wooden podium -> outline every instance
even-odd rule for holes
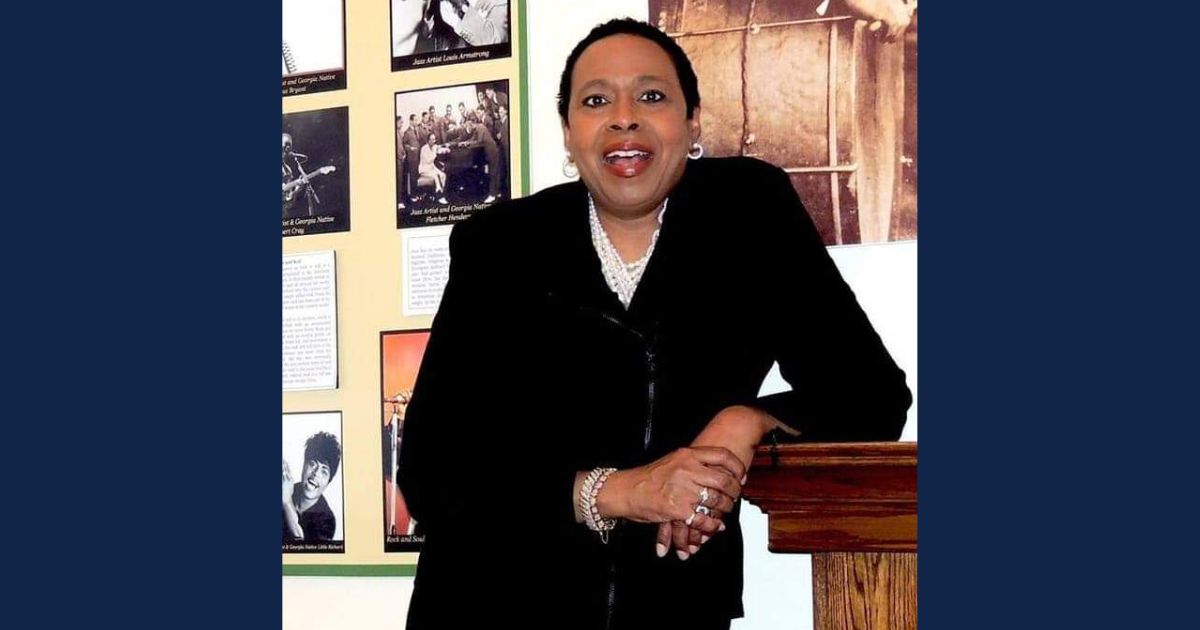
[[[915,630],[917,601],[917,443],[846,443],[842,444],[789,444],[758,447],[743,496],[769,516],[768,550],[777,553],[812,553],[814,628],[818,630]]]

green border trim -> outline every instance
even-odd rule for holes
[[[530,107],[528,83],[529,68],[528,55],[528,34],[526,5],[529,0],[522,0],[518,3],[519,21],[519,60],[518,79],[522,105],[521,110],[521,123],[522,145],[521,159],[522,171],[522,196],[530,195],[530,132],[529,115]]]
[[[416,572],[416,565],[348,565],[326,564],[322,565],[284,564],[282,570],[282,576],[324,576],[347,577],[413,577]]]

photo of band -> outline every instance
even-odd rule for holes
[[[384,510],[383,532],[385,552],[418,552],[424,538],[419,525],[409,514],[397,481],[398,456],[402,439],[405,414],[429,336],[428,330],[381,332],[382,438],[381,436]]]
[[[334,108],[284,114],[282,120],[282,233],[283,237],[346,231],[350,230],[349,201],[349,172],[348,107]]]
[[[282,0],[282,97],[346,88],[345,51],[344,0]]]
[[[316,413],[284,413],[282,433],[283,460],[282,469],[282,552],[287,553],[343,553],[345,549],[344,526],[343,479],[340,473],[342,461],[342,421],[340,412],[320,412]]]
[[[508,80],[494,81],[399,93],[395,96],[396,136],[396,206],[398,228],[449,224],[465,219],[474,212],[511,195],[511,133],[514,126],[509,115]]]
[[[391,0],[392,71],[396,71],[509,57],[511,53],[510,29],[511,13],[509,0]]]

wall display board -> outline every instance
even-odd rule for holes
[[[289,423],[316,410],[339,410],[338,430],[326,430],[336,438],[343,457],[324,494],[335,517],[336,541],[322,542],[319,549],[293,540],[282,555],[283,575],[413,575],[420,545],[419,525],[412,522],[390,473],[396,464],[392,447],[401,437],[403,411],[403,393],[412,389],[426,338],[448,277],[449,235],[456,223],[493,205],[528,193],[526,86],[522,73],[525,2],[512,0],[287,0],[284,5],[285,79],[335,73],[342,84],[319,80],[282,97],[283,225],[281,242],[285,265],[285,351],[290,359],[282,397],[286,436],[295,443],[285,455],[293,486],[304,479],[303,445],[316,429],[287,429]],[[415,147],[411,171],[403,136],[411,128]],[[321,19],[299,20],[299,12],[324,12]],[[416,17],[405,40],[397,26]],[[332,483],[337,485],[338,505],[332,505]],[[421,148],[428,148],[423,173]]]
[[[282,96],[286,97],[346,88],[345,52],[345,0],[284,0],[282,4]]]
[[[512,49],[510,31],[512,20],[510,1],[506,0],[390,0],[391,22],[392,71],[396,71],[510,57]]]

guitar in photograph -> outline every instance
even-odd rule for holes
[[[295,179],[282,183],[282,202],[284,211],[290,209],[294,204],[297,192],[302,187],[306,187],[312,179],[322,175],[328,175],[336,170],[336,166],[328,165],[309,173],[303,174]],[[315,193],[310,190],[309,195],[315,197]],[[313,198],[312,202],[319,203],[319,200]],[[310,214],[312,209],[310,204]]]

